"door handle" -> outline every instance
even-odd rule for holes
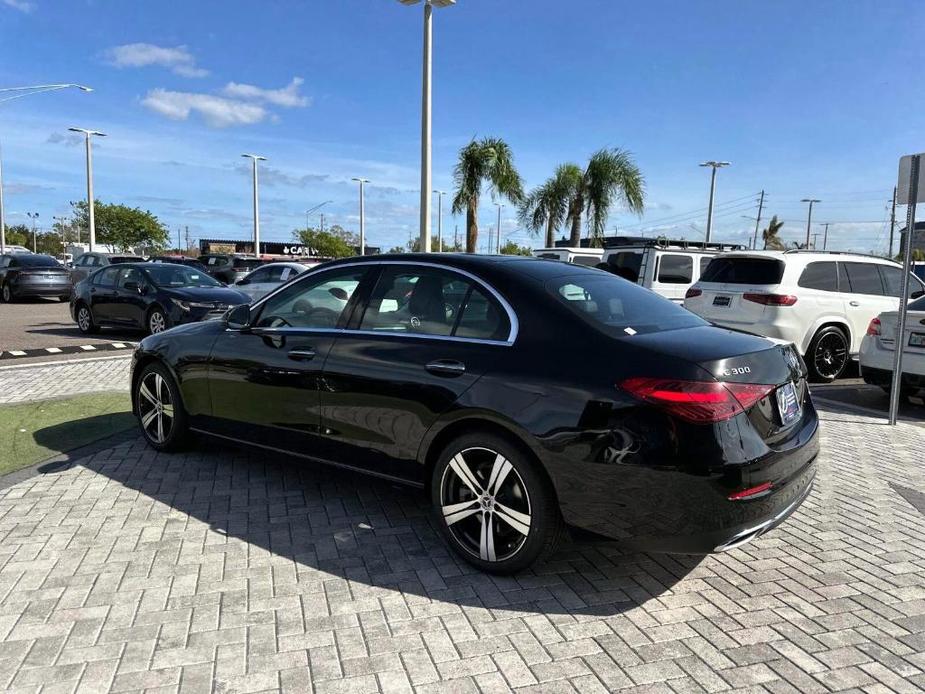
[[[447,375],[458,376],[464,373],[466,369],[465,365],[459,361],[449,360],[436,360],[426,364],[425,368],[430,372],[441,375]]]
[[[851,300],[853,301],[849,301],[849,305],[853,307],[857,307],[860,306],[860,302]]]
[[[288,357],[293,360],[300,361],[310,361],[316,356],[316,352],[311,349],[295,349],[288,352]]]

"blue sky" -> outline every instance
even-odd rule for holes
[[[767,190],[766,214],[780,214],[787,241],[805,234],[805,197],[821,198],[813,219],[830,223],[830,248],[884,249],[890,198],[900,155],[925,149],[924,93],[917,85],[925,53],[921,36],[925,5],[914,0],[828,2],[735,0],[626,2],[614,0],[460,0],[455,7],[435,11],[434,186],[452,191],[452,168],[457,151],[474,136],[497,135],[509,141],[528,187],[541,183],[561,161],[581,162],[598,147],[617,146],[632,151],[647,180],[647,211],[642,218],[616,211],[608,229],[700,238],[705,225],[709,172],[696,165],[706,159],[729,159],[733,165],[719,173],[715,237],[741,241],[753,226],[758,190]],[[372,179],[367,198],[368,243],[390,247],[417,233],[419,170],[421,7],[405,8],[394,0],[224,1],[129,3],[112,0],[0,0],[0,87],[53,82],[88,83],[94,93],[56,92],[0,104],[8,224],[25,221],[25,211],[38,211],[43,226],[85,195],[82,146],[66,131],[70,124],[108,132],[95,151],[96,197],[151,209],[172,229],[188,224],[192,236],[245,238],[250,232],[250,179],[242,151],[266,155],[261,190],[262,233],[266,240],[289,240],[292,229],[305,223],[304,210],[328,199],[327,221],[357,227],[356,175]],[[502,227],[506,237],[531,244],[508,207]],[[482,209],[483,234],[497,214],[486,196]],[[445,213],[445,231],[463,222]]]

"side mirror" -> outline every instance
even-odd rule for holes
[[[232,308],[224,315],[224,321],[228,329],[237,330],[247,330],[250,326],[251,319],[250,310],[250,306],[246,304],[242,304]]]
[[[917,291],[913,291],[910,295],[910,299],[914,300],[920,298],[925,295],[925,290],[915,290]]]

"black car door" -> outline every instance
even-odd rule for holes
[[[118,313],[118,294],[116,286],[117,282],[118,268],[114,266],[99,271],[92,276],[89,291],[89,298],[91,310],[95,321],[105,323],[122,323]]]
[[[118,270],[117,279],[117,292],[116,303],[114,312],[120,322],[124,322],[134,326],[143,327],[149,297],[145,293],[147,284],[145,276],[140,269],[132,267],[123,267]]]
[[[492,290],[475,278],[450,269],[432,265],[384,263],[364,310],[356,312],[349,328],[339,336],[324,366],[324,386],[321,391],[322,425],[333,456],[379,473],[413,480],[421,474],[415,460],[421,439],[436,419],[456,402],[492,364],[498,364],[510,351],[512,316]]]
[[[216,339],[210,358],[210,373],[212,412],[210,426],[217,434],[324,459],[327,455],[319,435],[321,370],[339,329],[345,326],[360,294],[359,288],[369,266],[349,266],[311,274],[252,309],[251,327],[239,331],[227,330]]]

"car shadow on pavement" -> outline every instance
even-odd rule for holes
[[[148,447],[140,436],[121,435],[113,438],[107,448],[95,448],[46,466],[45,474],[85,474],[89,470],[172,509],[160,522],[165,534],[159,542],[180,541],[189,530],[187,516],[226,538],[224,544],[208,538],[205,551],[225,551],[226,556],[253,557],[255,547],[271,553],[270,565],[288,568],[292,562],[299,580],[322,582],[326,590],[353,590],[355,594],[386,599],[397,589],[407,598],[406,604],[440,601],[467,607],[547,614],[613,616],[658,598],[698,568],[703,556],[652,555],[623,550],[617,543],[579,532],[548,561],[511,578],[484,574],[456,557],[444,543],[429,516],[429,505],[424,492],[329,466],[203,438],[182,453],[162,454]],[[439,615],[439,605],[432,604],[419,612]]]

